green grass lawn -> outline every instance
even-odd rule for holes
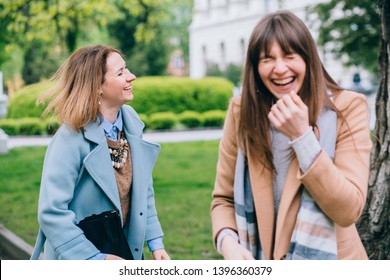
[[[156,205],[160,221],[165,234],[164,241],[166,250],[174,260],[189,260],[222,259],[213,247],[209,212],[212,192],[215,176],[218,148],[218,141],[199,141],[182,143],[162,144],[160,154],[153,173]],[[38,229],[37,216],[37,205],[41,172],[46,147],[23,147],[12,149],[8,155],[0,155],[0,223],[28,242],[33,246]],[[149,260],[151,256],[146,248],[144,257]]]

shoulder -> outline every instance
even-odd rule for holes
[[[140,125],[144,126],[144,124],[140,118],[138,114],[134,109],[134,108],[129,105],[126,104],[122,106],[122,112],[124,113],[124,117],[126,117],[131,119],[135,121]]]
[[[133,107],[127,104],[126,104],[122,106],[122,110],[127,113],[134,117],[139,118],[138,114]]]
[[[231,98],[230,103],[230,105],[234,107],[235,109],[239,109],[241,105],[241,101],[242,97],[240,94],[239,96],[235,96]]]
[[[241,96],[236,96],[232,97],[229,103],[229,107],[226,116],[224,124],[224,133],[225,137],[236,137],[238,134],[239,125],[240,121],[241,99]]]
[[[84,136],[84,133],[81,131],[76,131],[71,128],[65,124],[62,124],[61,126],[53,137],[47,149],[47,153],[51,153],[56,155],[60,154],[67,158],[70,155],[75,155],[75,151],[79,150],[80,151],[89,151],[89,145]]]
[[[368,103],[365,95],[348,90],[344,90],[334,95],[334,103],[336,107],[340,113],[339,120],[341,120],[338,125],[339,125],[340,129],[348,133],[356,133],[359,131],[363,131],[366,133],[363,135],[369,135],[369,122],[370,118],[369,109]]]
[[[232,97],[229,103],[228,114],[230,115],[236,119],[239,117],[241,108],[241,101],[242,97],[240,96],[235,96],[233,97]]]
[[[352,108],[360,105],[361,106],[367,106],[367,100],[365,95],[363,94],[348,90],[343,90],[333,94],[334,102],[335,105],[339,110],[344,111],[342,110],[354,109]]]
[[[80,139],[84,139],[82,131],[77,131],[73,129],[69,126],[65,124],[62,124],[53,137],[53,142],[59,141],[63,141],[67,143],[72,143],[82,140]]]

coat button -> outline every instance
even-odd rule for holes
[[[144,215],[143,214],[143,212],[140,212],[140,216]]]
[[[135,251],[138,252],[140,250],[137,248],[135,248]]]

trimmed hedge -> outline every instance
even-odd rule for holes
[[[145,129],[158,130],[178,129],[189,128],[200,128],[205,127],[222,128],[225,118],[226,112],[221,110],[213,110],[202,113],[192,111],[188,111],[178,114],[171,112],[160,112],[149,115],[143,114],[139,114],[140,119],[145,123]],[[38,118],[5,119],[0,119],[0,128],[4,130],[5,133],[12,136],[19,135],[53,135],[59,127],[59,124],[56,118],[52,117],[45,120]]]
[[[179,120],[179,122],[188,128],[194,128],[201,127],[203,124],[203,119],[201,113],[193,111],[185,111],[178,116]]]
[[[223,78],[213,77],[207,77],[196,81],[186,77],[176,78],[178,77],[141,77],[133,82],[133,89],[135,98],[129,104],[139,113],[150,114],[158,112],[172,112],[177,114],[187,110],[200,112],[204,112],[210,110],[226,110],[230,99],[232,97],[234,85],[229,81]]]
[[[193,80],[187,77],[173,77],[166,76],[162,77],[141,77],[136,79],[133,83],[133,88],[135,99],[128,103],[140,114],[144,114],[148,115],[158,112],[172,112],[176,114],[183,112],[187,110],[199,112],[203,112],[211,110],[226,110],[230,99],[232,97],[234,85],[229,81],[223,78],[215,77],[208,77],[197,80]],[[41,117],[45,107],[44,105],[36,105],[36,100],[39,94],[48,88],[50,84],[45,82],[28,86],[17,92],[9,101],[7,118],[12,118]]]
[[[0,120],[0,128],[2,128],[6,134],[11,135],[39,135],[46,134],[46,133],[42,120],[38,118],[25,118],[21,119],[4,119]]]
[[[177,122],[176,116],[174,113],[170,112],[157,112],[159,113],[155,113],[151,114],[149,118],[150,122],[150,127],[153,129],[157,130],[161,130],[170,129],[174,127]]]
[[[203,120],[203,125],[206,127],[221,127],[223,126],[226,115],[226,111],[218,110],[210,110],[212,111],[208,111],[202,114]]]

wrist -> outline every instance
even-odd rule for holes
[[[222,230],[221,231],[218,235],[216,244],[217,250],[221,255],[222,253],[222,241],[227,237],[233,238],[237,243],[239,240],[238,234],[233,230],[229,228],[226,228]]]

